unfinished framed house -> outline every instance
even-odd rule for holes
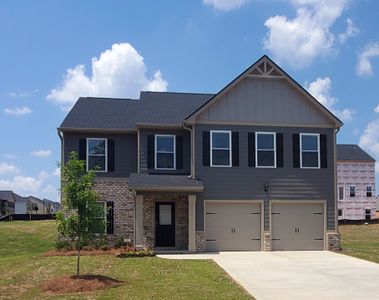
[[[357,145],[337,145],[337,174],[338,210],[338,220],[364,220],[368,221],[376,218],[376,204],[375,173],[375,159],[368,154]]]

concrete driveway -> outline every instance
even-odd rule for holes
[[[171,259],[212,259],[221,267],[237,282],[258,300],[291,299],[331,299],[335,300],[340,299],[379,299],[379,264],[369,262],[344,255],[326,251],[310,251],[304,252],[228,252],[197,254],[161,255],[159,257]]]

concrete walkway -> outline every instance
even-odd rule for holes
[[[336,300],[341,299],[345,300],[352,299],[379,299],[379,264],[369,262],[344,255],[326,251],[309,251],[305,252],[228,252],[197,254],[158,255],[162,258],[173,259],[212,259],[252,295],[259,300],[289,299],[293,300],[300,299],[320,299],[324,300],[331,299]]]

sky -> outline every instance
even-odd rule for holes
[[[57,128],[79,96],[92,96],[138,98],[140,90],[216,93],[264,54],[268,55],[323,104],[339,117],[345,124],[338,134],[338,142],[358,144],[379,161],[379,0],[202,0],[180,1],[175,0],[149,1],[145,0],[133,1],[54,1],[10,1],[0,0],[0,189],[11,189],[23,196],[32,195],[58,201],[60,145]]]

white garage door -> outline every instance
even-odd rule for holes
[[[207,251],[249,251],[253,250],[257,251],[261,250],[261,208],[260,204],[252,203],[237,203],[209,202],[211,201],[205,203],[205,221],[206,243]]]
[[[272,250],[323,250],[324,246],[324,205],[317,203],[304,204],[290,203],[283,204],[277,203],[273,203],[271,207],[272,244]]]

